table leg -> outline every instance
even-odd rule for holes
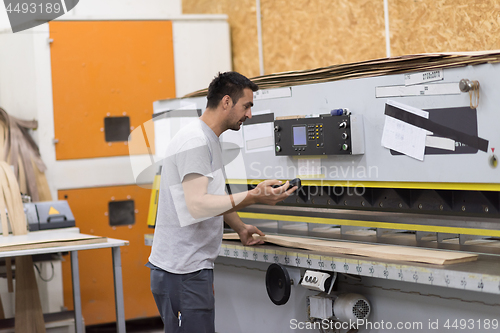
[[[125,323],[124,304],[123,288],[122,275],[121,258],[120,247],[112,247],[113,265],[114,281],[115,297],[116,313],[116,317],[117,333],[125,333],[126,331]]]
[[[71,251],[71,267],[72,273],[73,295],[74,306],[75,318],[75,325],[76,333],[84,333],[81,299],[79,274],[78,255],[78,251]]]

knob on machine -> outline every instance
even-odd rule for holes
[[[282,265],[273,263],[268,268],[266,274],[266,287],[268,295],[272,302],[277,305],[282,305],[287,303],[289,299],[291,292],[291,280],[288,272],[286,268]]]

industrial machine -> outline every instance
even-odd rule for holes
[[[30,231],[53,229],[60,228],[71,227],[75,227],[75,220],[67,201],[63,200],[56,201],[43,202],[29,203],[23,203],[28,223],[28,227]]]
[[[496,92],[500,84],[500,53],[491,52],[487,54],[428,55],[391,59],[386,62],[340,65],[335,75],[336,66],[324,71],[320,81],[317,70],[288,74],[289,79],[280,82],[280,74],[254,79],[263,89],[254,94],[253,117],[245,122],[239,131],[227,131],[221,135],[228,186],[233,193],[250,189],[264,179],[301,179],[301,188],[277,206],[253,205],[238,212],[244,222],[255,225],[267,234],[287,235],[374,244],[403,245],[407,249],[424,248],[479,253],[478,261],[456,265],[442,266],[342,255],[337,256],[269,245],[246,247],[236,242],[224,241],[215,267],[216,327],[219,332],[246,332],[245,327],[264,332],[288,332],[301,327],[290,328],[292,323],[311,321],[311,312],[327,314],[313,318],[339,320],[334,308],[341,305],[343,294],[360,293],[341,311],[353,311],[356,301],[364,318],[375,321],[404,319],[423,322],[425,332],[438,319],[441,326],[458,318],[473,318],[478,323],[498,321],[496,295],[500,294],[500,223],[500,178],[496,148],[500,143],[498,132],[500,96]],[[274,272],[273,286],[283,290],[266,291],[265,275],[271,263],[298,270],[299,281],[317,282],[329,275],[338,274],[333,290],[307,289],[295,279]],[[177,110],[183,105],[204,109],[206,102],[203,91],[182,99],[156,101],[154,111]],[[157,140],[168,141],[174,131],[161,135],[157,128]],[[305,331],[318,332],[314,327],[302,327]],[[370,332],[370,325],[358,329]]]

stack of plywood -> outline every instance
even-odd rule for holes
[[[255,77],[250,80],[259,85],[259,89],[266,89],[292,86],[358,78],[378,76],[441,69],[500,62],[500,51],[496,50],[494,51],[472,52],[407,55],[398,57],[378,59],[346,64],[342,64],[309,70],[286,72]],[[203,89],[187,95],[185,97],[207,96],[207,89]]]

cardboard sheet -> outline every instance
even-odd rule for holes
[[[255,77],[251,79],[262,89],[266,89],[334,81],[348,79],[379,76],[397,74],[406,74],[416,72],[430,71],[489,63],[495,63],[500,62],[500,51],[495,50],[494,51],[466,52],[429,53],[377,59],[352,63],[336,65],[309,70],[286,72]],[[203,89],[184,96],[187,97],[206,96],[208,89]],[[404,76],[401,81],[404,82]]]

